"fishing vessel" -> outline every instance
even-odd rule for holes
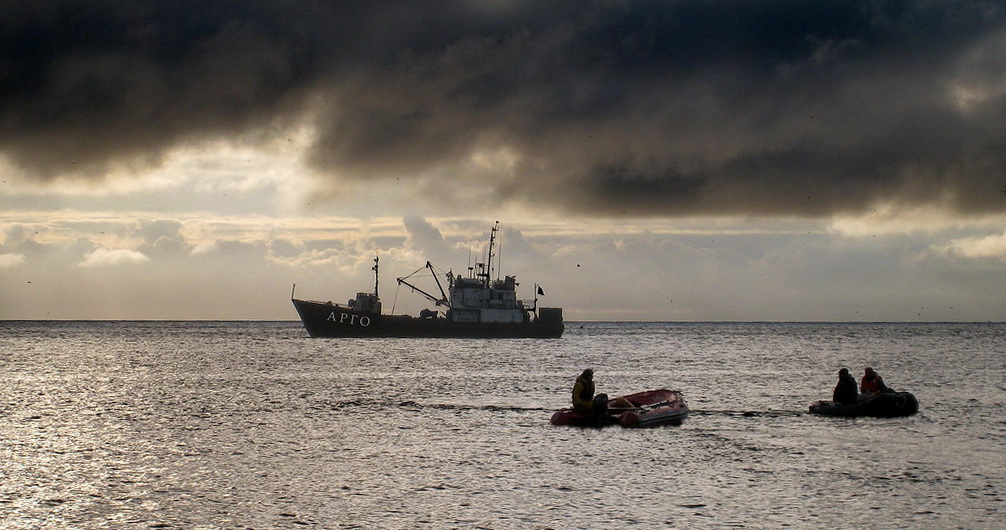
[[[297,299],[295,285],[291,299],[310,337],[354,337],[491,338],[559,338],[564,330],[561,308],[538,307],[538,296],[545,294],[540,286],[534,285],[534,300],[529,304],[517,298],[516,288],[518,284],[514,276],[492,277],[492,263],[495,240],[499,227],[498,221],[491,229],[486,262],[468,266],[468,276],[456,275],[449,271],[441,276],[430,262],[416,272],[427,269],[433,274],[440,296],[435,296],[414,285],[410,276],[397,279],[399,286],[403,285],[423,295],[436,308],[422,310],[418,316],[383,314],[379,293],[379,257],[375,257],[373,268],[375,279],[373,292],[359,292],[344,305],[327,302]]]

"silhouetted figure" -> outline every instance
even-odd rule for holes
[[[858,393],[856,381],[847,368],[842,368],[839,372],[839,380],[833,392],[833,401],[837,403],[846,404],[854,403],[858,398]]]
[[[867,367],[860,383],[860,392],[866,397],[871,397],[888,390],[881,376],[874,371],[871,367]]]
[[[593,401],[595,388],[593,380],[593,370],[589,368],[583,371],[577,378],[572,391],[572,401],[574,412],[584,414],[591,414],[593,407]]]

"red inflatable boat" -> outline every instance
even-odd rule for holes
[[[681,392],[676,390],[656,389],[618,397],[607,400],[607,409],[598,414],[581,414],[569,409],[561,409],[553,414],[550,421],[554,425],[599,426],[618,424],[624,427],[646,427],[662,425],[680,425],[689,412]]]

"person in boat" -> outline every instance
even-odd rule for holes
[[[587,368],[578,376],[575,382],[572,393],[572,402],[574,412],[588,415],[592,413],[595,387],[593,380],[593,369]]]
[[[586,424],[603,425],[607,422],[608,410],[608,395],[603,393],[594,395],[595,388],[593,378],[593,370],[589,368],[584,370],[575,382],[572,394],[573,409],[575,413],[587,416]]]
[[[860,383],[860,391],[864,397],[871,397],[888,390],[888,388],[879,374],[875,372],[873,368],[867,367]]]
[[[847,368],[842,368],[839,372],[839,380],[833,392],[833,402],[844,404],[854,403],[858,398],[858,393],[856,381]]]

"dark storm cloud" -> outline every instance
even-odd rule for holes
[[[153,163],[165,149],[202,139],[267,132],[309,118],[319,131],[308,157],[316,168],[343,179],[423,178],[436,183],[425,189],[447,201],[482,191],[498,200],[536,203],[556,209],[618,215],[759,214],[816,215],[865,209],[878,202],[937,203],[966,212],[1002,211],[1006,205],[1006,18],[1002,2],[919,1],[808,2],[804,1],[618,1],[324,2],[320,1],[106,2],[14,2],[0,8],[0,151],[41,178],[122,159]]]
[[[7,2],[0,9],[0,148],[17,163],[42,178],[77,169],[98,171],[107,163],[122,157],[155,162],[163,150],[188,140],[235,133],[282,119],[282,112],[295,110],[302,93],[318,75],[316,36],[300,26],[313,11],[298,4],[291,13],[282,2],[159,2],[107,1],[84,2],[40,0]]]

